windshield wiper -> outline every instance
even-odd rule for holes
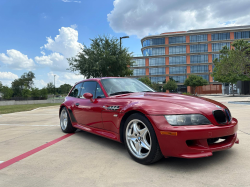
[[[135,92],[127,91],[123,91],[119,92],[111,93],[110,96],[112,95],[116,95],[129,93],[133,93]]]
[[[154,92],[152,91],[140,91],[143,92]]]

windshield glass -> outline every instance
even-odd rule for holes
[[[110,78],[106,79],[102,79],[101,81],[108,95],[114,95],[127,93],[138,92],[154,92],[154,90],[146,85],[140,81],[134,78]]]

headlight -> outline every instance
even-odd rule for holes
[[[187,115],[165,115],[165,117],[169,124],[175,126],[180,126],[197,125],[204,125],[211,124],[211,122],[204,116],[200,114],[191,114]]]

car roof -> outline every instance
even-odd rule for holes
[[[75,84],[75,85],[82,82],[89,81],[99,81],[103,79],[117,78],[132,78],[130,77],[101,77],[99,78],[95,78],[85,79],[76,83]]]

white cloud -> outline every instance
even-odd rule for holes
[[[48,66],[52,69],[50,70],[61,71],[66,71],[66,70],[68,67],[68,62],[64,56],[60,55],[61,54],[54,52],[56,53],[51,53],[50,55],[46,56],[44,55],[39,57],[37,56],[35,57],[35,61],[39,64],[43,65]]]
[[[39,80],[35,79],[34,82],[34,87],[36,87],[40,89],[46,87],[47,85],[47,84],[43,79]]]
[[[4,79],[7,80],[11,80],[18,79],[18,76],[17,75],[10,72],[0,72],[0,80]]]
[[[80,75],[76,75],[73,73],[55,73],[52,71],[47,74],[49,79],[49,83],[50,82],[54,83],[54,77],[55,79],[56,87],[58,87],[63,84],[69,84],[73,86],[75,83],[80,81],[84,79],[84,76]],[[55,74],[55,78],[54,76]]]
[[[136,35],[139,37],[143,37],[148,35],[174,31],[184,31],[192,29],[212,28],[217,27],[240,25],[250,24],[250,0],[241,0],[236,2],[232,0],[224,1],[226,0],[212,0],[208,1],[194,0],[154,0],[155,1],[147,0],[140,0],[136,1],[132,0],[115,0],[113,4],[114,8],[107,16],[107,18],[110,23],[111,28],[116,32],[123,32],[129,35]]]
[[[83,45],[82,44],[78,42],[78,31],[72,28],[68,27],[62,27],[59,31],[59,35],[57,35],[53,40],[51,37],[47,37],[47,43],[39,49],[43,50],[45,49],[51,51],[52,51],[52,53],[46,56],[44,51],[40,52],[44,55],[42,56],[37,56],[35,57],[35,61],[39,64],[48,66],[54,71],[66,71],[67,68],[69,68],[68,62],[66,58],[69,58],[74,57],[80,52],[83,47]]]
[[[34,69],[35,65],[35,64],[32,59],[29,59],[27,55],[22,54],[21,52],[14,49],[10,49],[12,50],[7,50],[7,52],[6,54],[2,53],[0,53],[0,61],[4,63],[5,64],[7,64],[9,68],[18,69],[16,70],[26,69],[30,69],[28,70]]]
[[[18,76],[16,74],[9,72],[0,72],[0,80],[4,86],[6,85],[10,87],[11,86],[11,82],[15,80],[16,79],[18,79]]]
[[[73,79],[75,81],[79,81],[85,79],[83,75],[77,75],[73,73],[64,73],[63,78],[67,79],[68,80],[72,80]]]
[[[79,26],[76,24],[74,24],[70,26],[71,28],[75,29]]]

